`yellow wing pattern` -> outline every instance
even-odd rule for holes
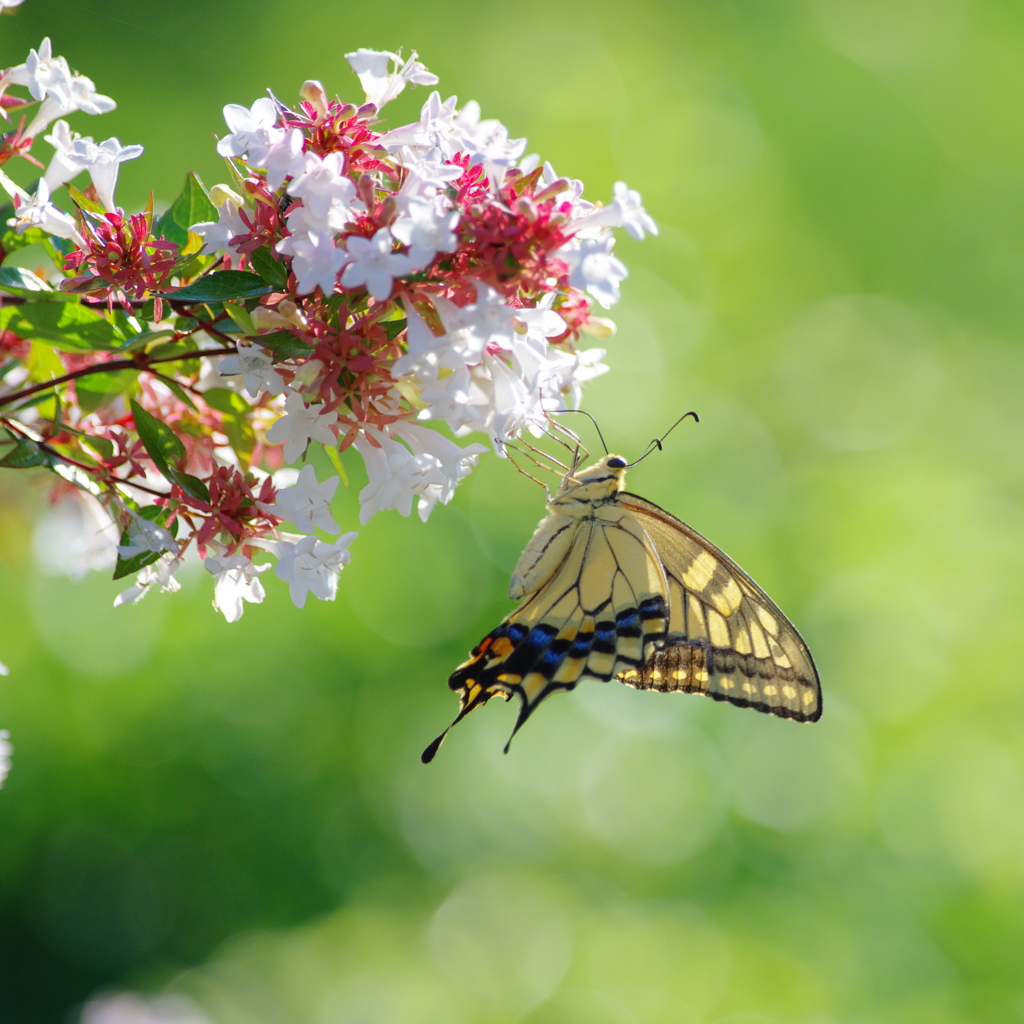
[[[543,699],[557,690],[572,690],[583,677],[606,681],[642,668],[666,635],[666,578],[658,557],[637,520],[625,510],[612,504],[596,508],[593,518],[579,521],[566,558],[552,575],[475,648],[467,661],[452,674],[448,687],[460,693],[460,711],[452,725],[495,695],[520,698],[520,710],[513,736]],[[444,737],[444,733],[424,751],[423,761],[430,762]]]
[[[822,711],[820,684],[811,654],[794,626],[764,592],[729,557],[695,531],[658,506],[628,492],[621,492],[616,500],[640,522],[658,554],[668,578],[669,621],[664,642],[641,667],[616,675],[619,680],[636,688],[703,693],[716,699],[799,721],[817,721]]]

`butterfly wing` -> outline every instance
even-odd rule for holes
[[[619,680],[636,688],[702,693],[719,700],[800,721],[817,721],[822,709],[820,682],[810,652],[794,626],[758,585],[718,548],[662,508],[628,492],[621,492],[616,501],[642,525],[665,568],[669,619],[663,645],[653,651],[642,666],[616,674]]]
[[[615,503],[596,508],[592,517],[578,519],[564,559],[533,593],[475,648],[468,660],[451,675],[448,687],[460,693],[460,711],[453,724],[495,695],[520,698],[520,710],[513,736],[541,701],[557,690],[572,690],[583,677],[607,681],[628,672],[640,672],[665,638],[668,584],[660,558],[634,515]],[[444,733],[423,752],[424,763],[432,759],[444,737]],[[544,553],[544,537],[539,532],[528,550]],[[564,521],[557,542],[564,543]]]

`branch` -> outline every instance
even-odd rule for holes
[[[123,359],[94,364],[10,394],[0,397],[0,407],[48,389],[91,374],[133,368],[143,372],[151,364],[167,362],[182,361],[199,358],[206,355],[230,354],[237,352],[233,342],[231,347],[208,350],[197,350],[187,353],[150,359]]]

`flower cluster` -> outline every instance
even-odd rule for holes
[[[80,137],[63,118],[74,111],[98,114],[115,106],[44,42],[25,62],[0,74],[4,113],[40,103],[0,144],[0,161],[29,154],[34,138],[47,127],[54,154],[32,195],[0,175],[13,201],[0,257],[35,242],[51,254],[53,274],[0,266],[0,467],[49,469],[59,476],[53,517],[73,503],[91,538],[71,537],[81,557],[57,556],[75,567],[114,564],[115,577],[137,577],[116,603],[135,603],[153,589],[176,590],[176,573],[192,550],[215,579],[214,604],[230,622],[265,595],[262,578],[271,566],[300,608],[309,594],[332,601],[355,532],[343,532],[329,510],[340,476],[319,481],[312,466],[288,469],[320,445],[343,477],[339,453],[350,448],[361,455],[369,483],[359,493],[361,523],[390,508],[427,519],[437,502],[446,503],[489,445],[499,455],[526,430],[539,437],[557,413],[578,405],[584,383],[606,371],[602,349],[581,346],[583,336],[608,337],[615,326],[596,311],[616,303],[627,270],[614,254],[613,227],[639,238],[657,229],[635,193],[619,182],[606,206],[584,201],[582,183],[560,176],[498,122],[482,118],[479,106],[430,92],[417,121],[386,131],[379,111],[408,85],[433,86],[438,80],[412,55],[361,49],[346,55],[366,97],[358,104],[330,97],[321,82],[306,81],[293,108],[270,96],[224,109],[228,131],[216,145],[230,167],[230,180],[207,190],[193,173],[166,213],[122,211],[114,197],[119,164],[140,155],[142,147]],[[74,213],[57,208],[51,196],[67,185]],[[69,183],[87,170],[92,184],[82,192]],[[9,86],[24,86],[30,97],[8,96]],[[477,432],[489,443],[457,443]]]

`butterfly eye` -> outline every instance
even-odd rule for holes
[[[612,457],[607,460],[607,466],[610,468],[625,468],[627,464],[626,464],[625,460],[620,457]]]

